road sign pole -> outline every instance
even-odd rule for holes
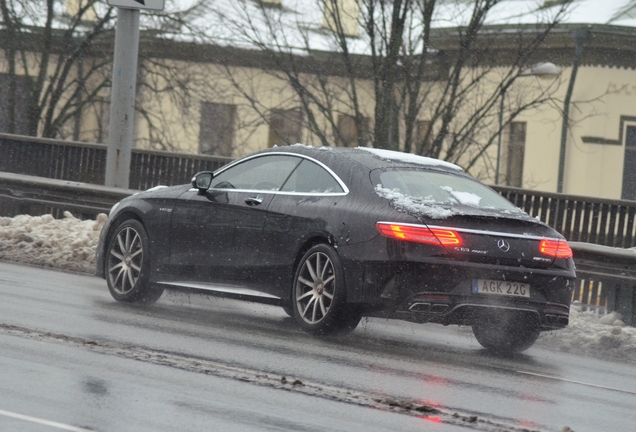
[[[112,80],[109,129],[109,140],[107,153],[105,183],[106,186],[125,188],[129,188],[129,178],[134,119],[134,108],[139,38],[139,22],[140,10],[118,8],[117,24],[115,37],[114,60]]]

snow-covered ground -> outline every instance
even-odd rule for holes
[[[65,212],[63,219],[56,220],[50,215],[38,216],[20,215],[12,218],[0,217],[0,259],[85,273],[93,274],[95,270],[95,251],[101,229],[107,218],[106,214],[101,214],[94,220],[87,220],[83,221],[74,217],[70,212]]]
[[[570,309],[570,325],[562,330],[542,333],[537,343],[539,345],[553,348],[561,351],[582,354],[587,354],[597,357],[605,357],[636,361],[636,328],[627,326],[622,322],[620,313],[614,312],[601,317],[590,311],[582,312],[580,306],[573,304]]]
[[[21,215],[11,218],[0,218],[0,259],[5,260],[90,274],[94,273],[94,255],[100,232],[107,218],[105,214],[101,214],[94,220],[83,221],[74,217],[71,213],[65,212],[65,219],[57,220],[50,215],[40,216]],[[579,305],[575,304],[571,306],[570,324],[565,330],[543,333],[539,339],[538,344],[563,351],[636,361],[636,328],[625,326],[619,313],[613,312],[606,316],[600,317],[592,312],[584,312]]]

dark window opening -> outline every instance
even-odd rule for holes
[[[627,126],[625,137],[625,154],[624,158],[623,181],[621,199],[636,200],[636,126]]]
[[[526,122],[512,122],[508,127],[508,136],[505,178],[505,184],[509,186],[518,187],[522,187],[523,181],[523,171],[526,136]]]
[[[236,111],[236,105],[202,102],[201,107],[199,143],[199,153],[204,154],[226,156],[231,156],[233,149],[234,134]]]
[[[275,145],[288,145],[298,143],[301,141],[301,130],[302,112],[296,108],[291,110],[273,110],[270,116],[270,124],[268,142],[268,147],[272,147]]]
[[[338,115],[338,131],[339,135],[338,140],[338,145],[349,147],[357,147],[359,144],[359,136],[361,137],[363,145],[369,141],[369,126],[370,122],[368,117],[363,117],[361,120],[361,130],[359,131],[355,121],[355,117],[347,115]]]
[[[27,77],[17,75],[13,77],[15,80],[15,93],[13,99],[10,94],[10,82],[11,76],[7,74],[0,74],[0,132],[27,135],[29,134],[28,114],[28,86]],[[10,116],[11,105],[12,105],[14,117],[12,123]]]
[[[415,124],[415,144],[414,148],[419,152],[423,152],[427,150],[430,146],[432,135],[432,131],[428,132],[431,126],[431,122],[426,120],[418,120]]]

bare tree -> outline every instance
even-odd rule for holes
[[[469,169],[482,159],[500,131],[498,120],[499,104],[503,93],[507,94],[504,127],[523,111],[549,101],[559,84],[557,79],[529,90],[518,78],[526,74],[531,65],[542,60],[538,56],[541,45],[566,12],[569,2],[562,2],[548,9],[527,10],[527,14],[537,19],[532,25],[486,26],[489,17],[502,0],[441,1],[432,0],[314,0],[273,7],[267,2],[242,1],[230,10],[227,4],[215,10],[233,39],[260,52],[263,58],[263,71],[275,80],[285,82],[295,97],[286,104],[303,109],[302,123],[322,145],[333,145],[344,142],[341,117],[348,116],[353,122],[358,144],[390,149],[397,149],[456,162]],[[266,121],[272,107],[260,101],[250,85],[235,79],[235,88]],[[302,10],[310,8],[323,14],[323,29],[310,24]]]
[[[0,0],[0,50],[4,50],[4,58],[0,60],[0,66],[5,63],[0,79],[7,84],[2,94],[4,101],[4,120],[0,125],[5,132],[26,134],[36,136],[78,139],[84,118],[90,114],[107,118],[111,83],[114,27],[116,20],[116,9],[107,6],[102,0]],[[168,12],[144,12],[141,21],[142,28],[138,87],[138,94],[150,99],[168,94],[179,107],[187,106],[191,96],[184,67],[178,68],[151,49],[143,49],[164,35],[171,37],[182,32],[193,33],[190,26],[208,0],[191,2],[187,8],[180,8],[177,1],[167,0]],[[161,112],[150,112],[140,101],[136,105],[137,113],[146,121],[150,136],[156,147],[167,149],[177,140],[167,137]],[[107,130],[107,126],[97,119],[98,129]]]
[[[0,0],[0,9],[2,13],[2,47],[5,51],[8,86],[6,111],[8,115],[7,132],[16,132],[17,120],[17,106],[21,100],[25,100],[26,122],[26,134],[48,137],[59,136],[69,121],[79,115],[86,103],[95,98],[109,82],[104,73],[105,68],[110,64],[111,53],[98,41],[112,28],[114,21],[113,9],[107,8],[103,14],[96,14],[97,0],[79,1],[73,15],[65,13],[61,4],[53,0]],[[18,91],[18,80],[26,84]]]

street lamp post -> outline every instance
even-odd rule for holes
[[[505,99],[506,87],[502,85],[500,98],[499,125],[497,154],[495,180],[495,184],[499,185],[501,155],[502,145],[503,125],[504,103]],[[532,66],[529,73],[523,74],[519,74],[518,77],[536,76],[537,77],[552,77],[560,75],[560,70],[556,65],[550,62],[541,62]]]
[[[560,147],[557,184],[557,193],[563,193],[567,138],[567,134],[569,123],[569,111],[571,98],[573,91],[580,62],[582,57],[584,44],[590,36],[589,29],[580,29],[575,31],[573,35],[575,42],[575,57],[572,65],[572,69],[570,79],[565,97],[562,118],[562,123]]]

